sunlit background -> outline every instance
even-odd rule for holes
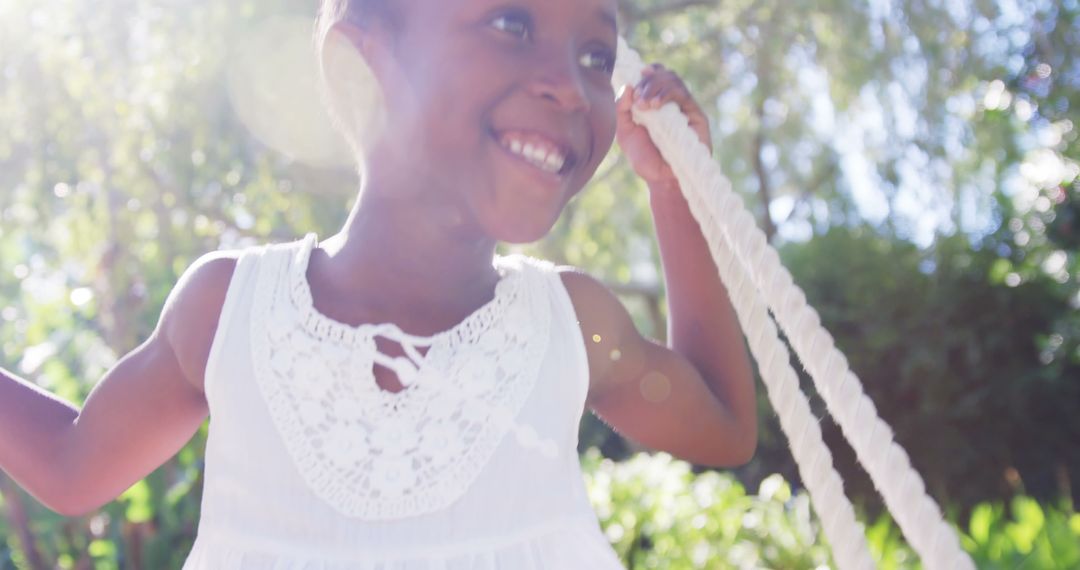
[[[870,0],[619,0],[623,33],[642,54],[679,71],[712,117],[717,158],[842,348],[981,568],[1080,568],[1080,520],[1071,503],[1080,479],[1080,218],[1080,94],[1080,8],[1075,0]],[[147,337],[176,278],[203,252],[336,232],[359,186],[346,148],[320,102],[311,40],[315,1],[0,0],[0,364],[77,403],[116,359]],[[721,475],[646,454],[586,413],[580,445],[593,501],[609,538],[630,568],[815,568],[832,563],[774,414],[762,395],[762,437],[757,458],[745,467]],[[199,506],[204,429],[179,456],[97,515],[62,520],[0,478],[0,568],[178,568],[193,540]],[[646,193],[616,150],[545,240],[521,249],[537,256],[586,268],[618,291],[645,333],[665,337],[664,292]],[[822,426],[884,568],[914,568],[915,562],[833,423],[826,418]]]

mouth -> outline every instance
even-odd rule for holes
[[[547,174],[563,177],[572,171],[577,162],[576,154],[568,144],[556,140],[551,137],[535,131],[517,130],[512,130],[493,131],[493,136],[500,146],[506,151],[523,162]]]

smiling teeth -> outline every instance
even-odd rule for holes
[[[503,141],[503,146],[513,153],[521,157],[536,167],[548,172],[557,173],[562,170],[566,162],[566,156],[557,149],[545,147],[537,144],[524,142],[515,138]]]

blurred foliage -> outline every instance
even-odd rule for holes
[[[795,490],[777,473],[764,478],[754,495],[731,475],[712,472],[692,475],[691,466],[662,452],[654,455],[638,454],[625,462],[614,462],[589,449],[582,458],[589,495],[601,519],[603,529],[628,568],[686,570],[698,568],[719,569],[768,568],[790,570],[810,570],[834,566],[819,522],[811,511],[808,494]],[[1080,566],[1080,517],[1068,503],[1060,506],[1041,505],[1029,497],[1017,496],[1006,506],[1000,503],[979,503],[966,524],[953,525],[979,569],[1032,569],[1058,570]],[[915,553],[904,544],[894,523],[883,515],[864,528],[872,554],[881,570],[921,569]]]
[[[1076,0],[909,2],[626,0],[618,2],[626,36],[643,54],[680,72],[713,119],[718,161],[759,218],[927,483],[929,490],[965,528],[964,545],[987,568],[1075,567],[1078,520],[1068,502],[1080,472],[1080,373],[1080,184],[1077,180],[1080,14]],[[165,3],[143,1],[6,0],[0,11],[0,363],[77,403],[107,369],[150,333],[166,296],[185,266],[206,251],[336,232],[352,203],[357,183],[348,165],[313,159],[325,136],[301,130],[276,133],[251,114],[315,125],[318,108],[297,71],[312,63],[286,47],[305,44],[313,3],[284,0]],[[612,464],[586,453],[593,497],[612,541],[635,567],[700,567],[703,559],[724,566],[816,567],[829,559],[804,495],[772,473],[798,484],[798,474],[762,389],[762,431],[758,457],[731,478],[659,457]],[[122,568],[177,568],[191,545],[199,508],[204,430],[175,458],[99,513],[79,519],[59,518],[8,485],[0,486],[0,567]],[[646,193],[615,152],[545,239],[525,251],[585,268],[617,288],[645,333],[664,337],[663,286]],[[911,557],[832,423],[824,428],[850,492],[874,522],[867,531],[885,569],[914,567]],[[609,458],[628,458],[637,449],[587,413],[582,423],[581,450],[598,446]],[[22,547],[19,533],[29,533],[33,548]]]
[[[883,418],[891,426],[933,495],[941,502],[963,510],[989,498],[1004,499],[1021,490],[1048,501],[1065,494],[1080,481],[1080,452],[1073,442],[1080,440],[1080,357],[1047,359],[1043,339],[1069,304],[1053,277],[1040,273],[1013,287],[1003,282],[999,250],[1007,235],[991,234],[973,245],[962,235],[943,237],[927,250],[865,228],[837,227],[803,244],[787,244],[780,254],[860,378]],[[856,468],[852,451],[845,444],[837,426],[830,421],[823,425],[826,438],[835,451],[849,490],[862,497],[874,497],[870,481]]]

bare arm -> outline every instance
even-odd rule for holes
[[[713,375],[716,370],[696,362],[682,353],[686,347],[670,348],[642,336],[618,299],[601,283],[588,275],[572,270],[563,270],[562,277],[575,308],[586,344],[590,371],[590,385],[586,406],[619,433],[651,449],[667,452],[678,458],[700,465],[727,468],[745,463],[752,457],[756,444],[755,418],[753,411],[738,407],[744,402],[732,400],[724,385],[714,386],[727,377]],[[741,339],[705,339],[714,343],[710,346],[698,344],[702,350],[711,350],[715,360],[739,363]],[[741,377],[735,379],[738,383],[749,382]]]
[[[757,438],[756,399],[752,371],[736,316],[702,233],[681,193],[677,178],[653,143],[647,131],[632,120],[633,105],[656,109],[671,101],[678,104],[702,142],[712,148],[707,118],[678,76],[658,65],[647,69],[641,82],[625,91],[617,103],[618,124],[616,136],[636,173],[647,182],[668,292],[670,349],[642,338],[618,300],[600,284],[581,275],[563,274],[588,341],[591,378],[589,404],[602,419],[639,442],[702,465],[727,466],[745,463],[753,456]]]
[[[0,468],[42,503],[59,513],[72,516],[87,513],[116,498],[122,492],[173,456],[192,436],[209,414],[202,388],[206,362],[235,260],[217,253],[199,260],[181,279],[168,300],[156,329],[147,341],[120,360],[93,389],[81,410],[0,368]]]

